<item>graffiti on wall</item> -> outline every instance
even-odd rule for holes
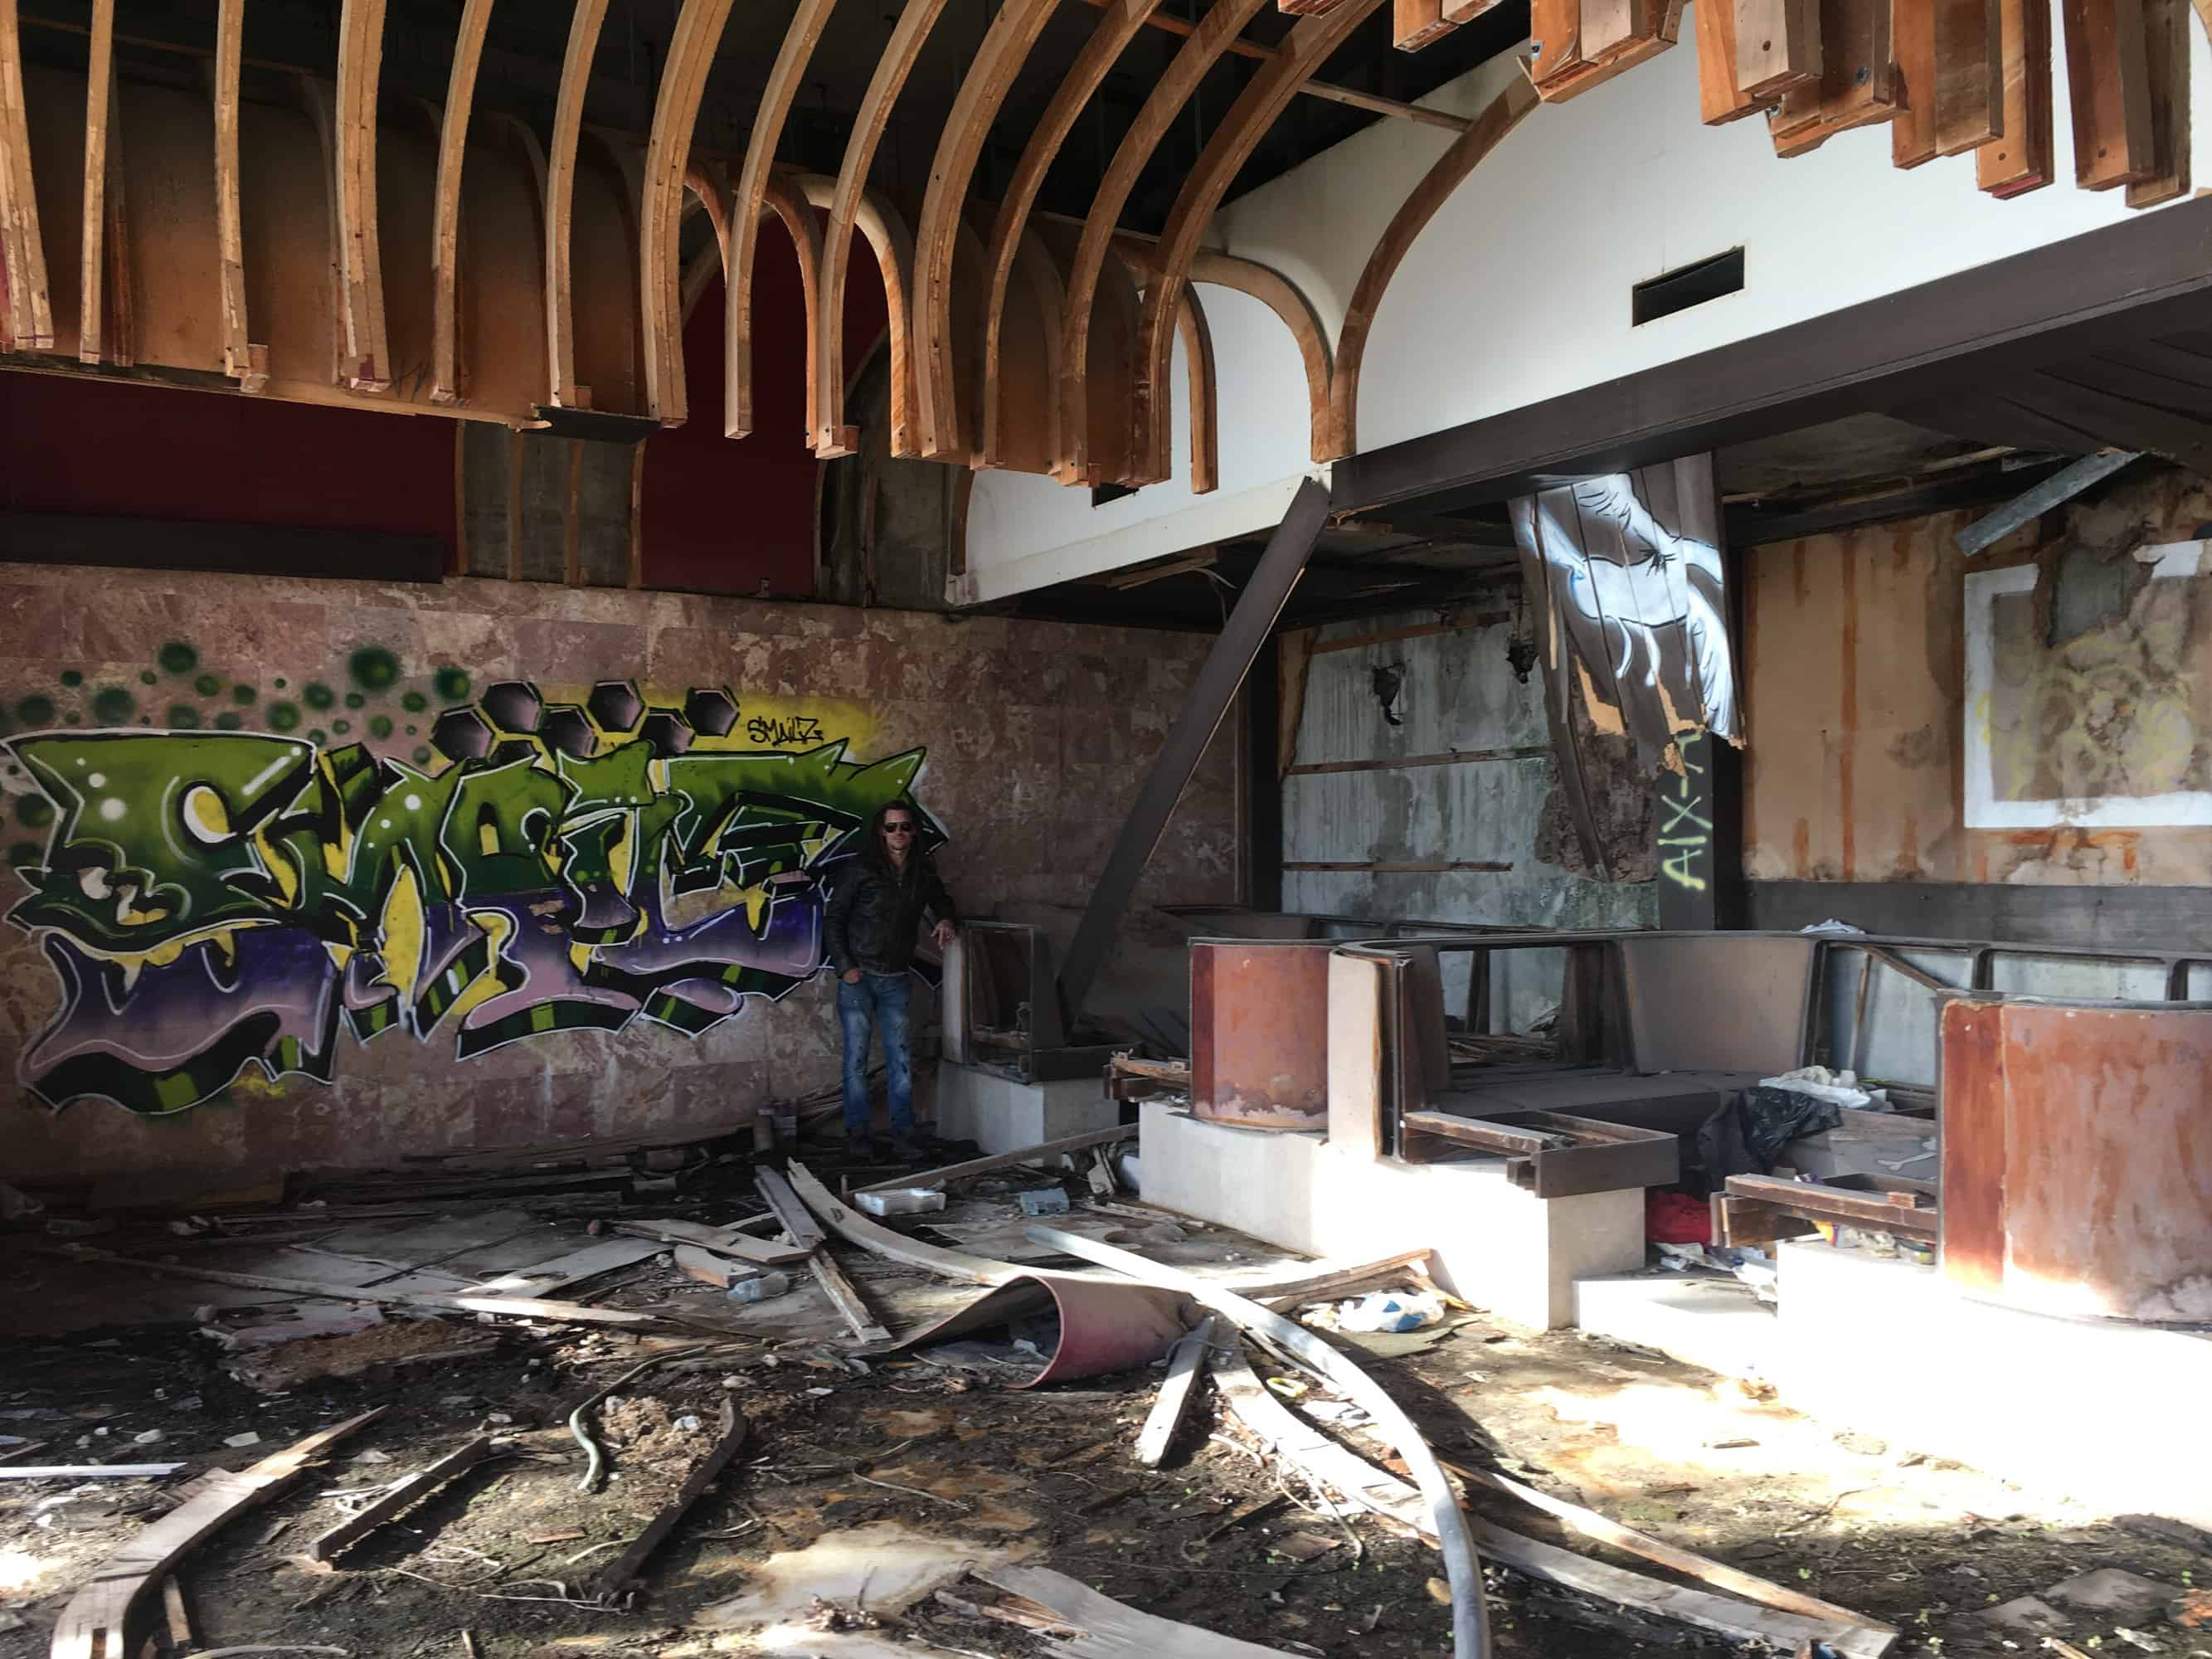
[[[569,703],[517,680],[487,686],[472,700],[437,707],[402,678],[390,653],[356,653],[353,691],[315,685],[265,702],[258,689],[197,676],[198,704],[138,710],[138,697],[122,686],[82,690],[74,709],[57,723],[55,700],[23,698],[10,725],[39,727],[0,741],[17,826],[44,833],[8,854],[28,894],[8,914],[33,935],[59,982],[61,1006],[19,1065],[26,1088],[57,1107],[77,1097],[105,1097],[146,1115],[190,1108],[256,1068],[270,1081],[289,1073],[330,1082],[342,1025],[357,1042],[402,1031],[464,1059],[549,1032],[618,1030],[642,1019],[695,1036],[737,1015],[750,998],[778,998],[821,967],[821,920],[830,867],[852,852],[872,814],[911,793],[926,757],[920,749],[863,764],[817,716],[765,706],[758,714],[719,687],[657,707],[629,681],[604,681]],[[462,671],[441,669],[432,689],[443,699],[469,698]]]

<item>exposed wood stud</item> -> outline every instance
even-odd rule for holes
[[[2155,166],[2144,0],[2062,0],[2077,185],[2083,189],[2103,190],[2149,178]]]
[[[1358,386],[1365,346],[1392,278],[1420,233],[1461,184],[1539,104],[1537,93],[1524,79],[1512,78],[1470,127],[1468,132],[1452,144],[1410,191],[1370,253],[1348,303],[1329,382],[1331,458],[1356,453]]]
[[[817,342],[819,366],[817,453],[827,458],[854,452],[859,434],[845,423],[847,380],[842,328],[830,323],[840,314],[854,228],[862,210],[867,178],[892,111],[926,40],[944,8],[946,0],[908,0],[872,74],[853,125],[830,204],[830,216],[823,240],[821,292],[825,321]],[[893,319],[891,348],[895,404],[902,374],[911,394],[912,353],[902,310],[910,301],[910,284],[902,293],[886,295]],[[915,453],[910,404],[907,409],[908,426],[891,453],[906,457]],[[911,271],[910,240],[904,266]]]
[[[101,348],[107,361],[117,367],[130,367],[136,362],[135,278],[126,204],[124,155],[126,140],[121,125],[119,88],[111,66],[106,175],[102,200],[105,224],[102,242],[106,270],[102,292],[106,313]],[[266,382],[265,354],[253,347],[250,373],[241,380],[241,390],[258,392]]]
[[[356,391],[381,392],[389,388],[391,370],[383,303],[376,167],[378,101],[386,0],[345,0],[340,23],[334,132],[341,310],[344,324],[343,382]]]
[[[570,26],[557,97],[550,149],[546,159],[545,278],[550,403],[557,407],[574,405],[574,362],[571,238],[575,171],[581,134],[583,101],[608,0],[579,0]]]
[[[1820,21],[1816,0],[1735,0],[1738,87],[1741,94],[1759,100],[1819,79],[1822,68]]]
[[[244,0],[222,0],[218,9],[213,76],[215,155],[224,372],[247,392],[258,392],[265,387],[265,372],[257,372],[251,347],[245,278],[240,153],[240,75]]]
[[[2056,177],[2049,6],[2041,0],[2001,0],[2004,66],[2002,135],[1976,151],[1978,188],[2002,199],[2048,185]]]
[[[890,453],[897,458],[914,458],[917,453],[913,434],[914,363],[907,324],[910,313],[913,240],[903,220],[872,191],[860,193],[849,221],[874,252],[886,297],[888,322],[886,344],[890,377]],[[829,337],[841,334],[842,307],[829,298],[842,292],[842,285],[833,289],[828,279],[831,261],[825,235],[822,241],[821,277],[817,282],[818,316],[816,389],[817,453],[826,457],[853,453],[860,440],[857,429],[842,424],[843,403],[850,387],[841,380],[834,388],[825,375],[831,360],[842,363],[842,344],[833,351]],[[812,207],[834,209],[839,183],[817,174],[799,174],[791,180]]]
[[[1298,88],[1380,4],[1382,0],[1345,0],[1334,11],[1304,19],[1289,33],[1281,55],[1262,67],[1245,88],[1206,144],[1177,198],[1160,238],[1159,280],[1146,290],[1137,366],[1138,465],[1146,479],[1165,476],[1169,422],[1164,396],[1171,356],[1171,319],[1206,226],[1237,174]]]
[[[1001,455],[999,424],[1002,321],[1010,278],[1038,189],[1085,106],[1128,44],[1156,11],[1162,0],[1112,0],[1033,129],[1000,201],[988,249],[988,285],[984,310],[984,357],[981,447],[986,465],[997,465]],[[1054,456],[1066,453],[1065,416],[1056,411]],[[1060,333],[1062,325],[1057,314],[1048,324],[1048,332]],[[1051,394],[1057,410],[1063,409],[1055,380]],[[1056,342],[1050,352],[1056,368],[1063,348]]]
[[[51,298],[34,186],[21,54],[16,0],[0,0],[0,249],[4,251],[7,289],[6,332],[14,349],[49,350],[55,343]]]
[[[2144,0],[2149,77],[2153,167],[2148,175],[2127,185],[2126,205],[2138,210],[2188,195],[2191,188],[2191,149],[2190,28],[2185,0]]]
[[[842,307],[825,313],[819,290],[822,248],[821,228],[813,207],[787,178],[771,175],[762,193],[764,212],[754,217],[755,229],[765,214],[773,214],[783,226],[799,264],[806,332],[805,425],[800,441],[811,447],[818,423],[818,337],[823,327],[842,325]],[[730,235],[733,249],[740,243],[744,222],[742,196]]]
[[[768,193],[773,162],[788,115],[836,0],[799,0],[763,92],[735,187],[730,244],[726,272],[726,436],[743,439],[753,430],[751,359],[753,273],[762,214],[769,209]],[[798,244],[805,270],[810,319],[819,314],[815,301],[820,262],[817,234],[809,211],[807,239]],[[817,331],[809,323],[807,443],[811,447],[817,436]]]
[[[1502,0],[1444,0],[1443,15],[1445,21],[1455,25],[1469,22],[1492,9]]]
[[[102,240],[107,220],[104,199],[105,186],[112,171],[107,153],[108,128],[115,88],[112,58],[114,0],[94,0],[90,28],[83,159],[81,255],[79,284],[79,361],[97,365],[102,359],[104,251]]]
[[[1769,126],[1778,156],[1789,157],[1811,151],[1839,132],[1892,119],[1897,111],[1890,26],[1890,0],[1829,0],[1820,12],[1823,67],[1818,79],[1787,90]]]
[[[692,137],[709,72],[731,9],[732,0],[684,0],[661,77],[644,160],[639,215],[640,313],[646,410],[665,426],[681,423],[687,412],[679,306],[680,263],[678,247],[685,177],[690,161]]]
[[[458,28],[441,129],[432,249],[434,295],[433,403],[449,405],[459,401],[458,283],[463,170],[471,125],[473,94],[483,44],[495,0],[466,0]]]
[[[953,291],[954,252],[973,173],[1004,100],[1054,10],[1057,0],[1006,0],[984,35],[949,112],[933,161],[916,234],[913,325],[910,336],[916,356],[918,443],[924,458],[964,459],[969,447],[957,398]]]

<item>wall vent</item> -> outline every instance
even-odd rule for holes
[[[1632,290],[1632,325],[1638,326],[1741,290],[1744,285],[1745,249],[1738,248],[1670,270],[1637,284]]]

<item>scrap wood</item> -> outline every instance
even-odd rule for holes
[[[690,1278],[725,1291],[743,1279],[759,1276],[761,1269],[693,1245],[683,1244],[674,1246],[672,1255],[675,1266]]]
[[[315,1561],[326,1561],[429,1492],[493,1455],[494,1437],[483,1434],[422,1469],[395,1482],[385,1495],[311,1540],[307,1554]]]
[[[659,1246],[649,1239],[604,1240],[529,1267],[514,1269],[470,1288],[471,1295],[505,1295],[524,1291],[540,1293],[559,1291],[647,1259],[659,1253]]]
[[[181,1462],[131,1464],[97,1464],[46,1466],[21,1466],[0,1468],[0,1480],[70,1480],[155,1478],[167,1475],[185,1466]]]
[[[1320,1263],[1312,1264],[1322,1271],[1298,1277],[1253,1284],[1237,1283],[1230,1286],[1236,1293],[1255,1302],[1296,1307],[1329,1298],[1371,1281],[1428,1262],[1433,1252],[1425,1247],[1369,1262],[1340,1268]]]
[[[1631,1608],[1712,1631],[1738,1640],[1757,1640],[1789,1651],[1808,1639],[1825,1643],[1851,1659],[1878,1659],[1896,1638],[1895,1630],[1870,1624],[1856,1616],[1809,1618],[1675,1585],[1602,1564],[1469,1516],[1465,1522],[1486,1557],[1537,1578]],[[1231,1413],[1276,1454],[1297,1463],[1316,1480],[1387,1519],[1436,1540],[1428,1515],[1415,1489],[1323,1435],[1267,1389],[1241,1358],[1216,1358],[1215,1382]]]
[[[737,1413],[732,1402],[726,1399],[721,1408],[720,1438],[694,1468],[680,1488],[641,1533],[598,1577],[599,1595],[603,1598],[619,1593],[673,1529],[693,1503],[720,1474],[744,1444],[749,1432],[749,1421]]]
[[[841,1203],[796,1159],[788,1164],[787,1177],[793,1188],[818,1218],[839,1236],[876,1255],[949,1279],[994,1286],[1029,1274],[1030,1270],[1011,1263],[950,1250],[913,1240],[878,1224]]]
[[[783,1175],[772,1170],[760,1170],[755,1177],[759,1193],[794,1243],[807,1251],[806,1261],[811,1274],[848,1327],[855,1339],[865,1345],[890,1344],[891,1333],[878,1321],[864,1299],[829,1254],[824,1234]]]
[[[1171,1352],[1168,1372],[1137,1442],[1133,1457],[1141,1467],[1158,1468],[1197,1391],[1196,1387],[1216,1324],[1211,1316],[1183,1337]]]
[[[192,1484],[187,1500],[129,1541],[107,1559],[67,1606],[54,1629],[50,1659],[102,1659],[122,1652],[136,1605],[186,1553],[238,1515],[273,1500],[320,1454],[380,1418],[386,1408],[380,1407],[315,1433],[238,1473],[216,1469]]]
[[[1060,1155],[1137,1139],[1139,1126],[1129,1125],[1061,1138],[1003,1154],[994,1155],[915,1175],[897,1176],[854,1189],[860,1194],[910,1188],[940,1187],[957,1180],[1010,1169]]]
[[[614,1224],[615,1231],[670,1243],[688,1243],[762,1266],[782,1266],[802,1261],[808,1252],[796,1245],[764,1242],[744,1235],[735,1228],[710,1226],[671,1219],[623,1220]]]
[[[1439,1540],[1452,1593],[1455,1651],[1458,1659],[1480,1659],[1489,1650],[1484,1582],[1472,1534],[1450,1481],[1403,1408],[1350,1359],[1306,1328],[1244,1297],[1139,1255],[1057,1230],[1032,1228],[1031,1237],[1151,1285],[1181,1291],[1246,1331],[1256,1334],[1297,1356],[1301,1364],[1331,1382],[1367,1413],[1417,1475],[1428,1510],[1429,1529]]]
[[[1105,1596],[1071,1577],[1048,1569],[1024,1566],[977,1566],[973,1576],[1042,1610],[1055,1623],[1078,1633],[1054,1648],[1072,1659],[1289,1659],[1281,1650],[1262,1646],[1146,1613]]]
[[[769,1168],[756,1170],[756,1189],[796,1247],[810,1252],[825,1243],[825,1237],[783,1174]]]

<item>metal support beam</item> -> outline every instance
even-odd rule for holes
[[[1112,848],[1060,974],[1060,999],[1071,1031],[1079,1015],[1134,890],[1179,798],[1277,623],[1304,569],[1328,515],[1328,489],[1310,477],[1302,483],[1216,640]],[[1273,766],[1272,752],[1254,761]]]
[[[1988,515],[1964,527],[1954,538],[1958,546],[1966,556],[1978,554],[2029,522],[2059,506],[2140,458],[2141,452],[2112,451],[2083,458],[2039,483]]]

